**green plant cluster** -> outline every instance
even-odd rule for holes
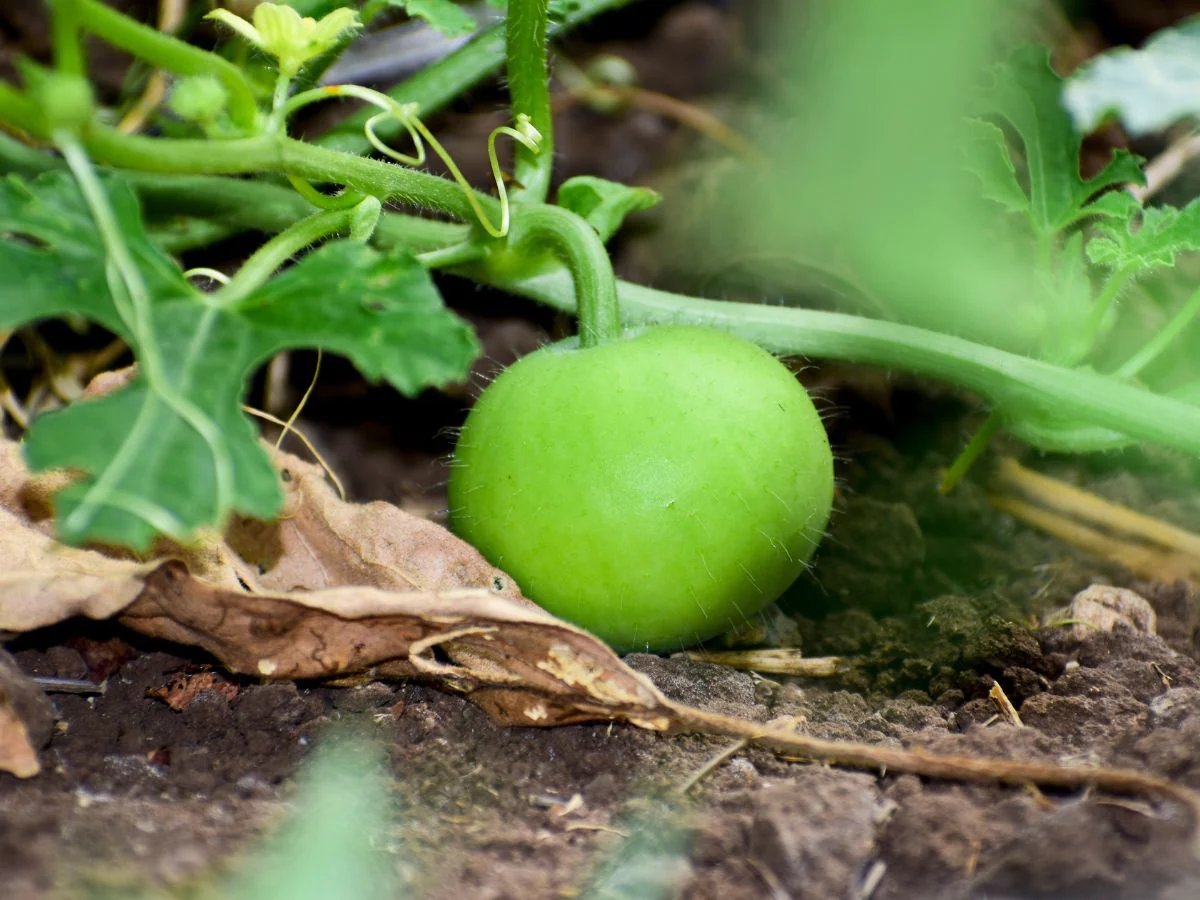
[[[355,86],[314,87],[319,76],[383,7],[400,6],[451,33],[467,33],[461,9],[445,2],[367,3],[361,11],[335,0],[259,5],[251,22],[218,13],[215,23],[227,40],[212,52],[142,25],[97,0],[52,0],[54,60],[49,68],[26,62],[20,84],[0,84],[0,165],[10,174],[0,190],[0,330],[63,315],[93,320],[127,341],[139,364],[133,381],[112,393],[37,419],[25,439],[33,469],[69,468],[81,476],[57,498],[61,538],[146,548],[157,534],[183,540],[237,512],[269,518],[282,502],[273,472],[240,406],[251,374],[269,355],[291,347],[318,347],[344,354],[365,374],[411,394],[463,378],[478,347],[468,327],[443,306],[429,271],[442,268],[578,314],[584,346],[609,340],[624,327],[659,322],[702,324],[740,335],[776,353],[859,361],[942,379],[978,393],[994,414],[987,433],[1003,427],[1039,447],[1080,451],[1148,441],[1200,455],[1199,374],[1188,366],[1200,293],[1153,293],[1154,280],[1200,246],[1197,207],[1144,206],[1121,187],[1142,181],[1138,160],[1121,153],[1090,180],[1079,176],[1080,139],[1061,100],[1062,84],[1040,49],[1018,48],[996,65],[954,147],[959,172],[973,176],[971,206],[990,208],[984,239],[1002,247],[1008,275],[1025,260],[1018,277],[992,280],[997,288],[1024,285],[1020,334],[988,336],[1005,311],[970,303],[948,313],[898,302],[850,312],[726,302],[665,292],[615,279],[605,244],[628,213],[656,203],[653,192],[592,178],[571,179],[551,198],[554,152],[546,52],[548,37],[619,5],[622,0],[508,0],[504,22],[477,30],[463,47],[384,94]],[[420,170],[425,145],[455,167],[422,119],[503,66],[510,94],[512,123],[489,141],[499,196]],[[172,98],[148,134],[123,134],[95,98],[84,64],[84,38],[97,38],[172,76]],[[176,262],[177,253],[244,230],[272,235],[230,281],[210,293],[196,288]],[[291,137],[288,120],[307,105],[348,99],[370,106],[312,142]],[[887,261],[914,256],[886,215],[855,227]],[[844,26],[866,31],[877,51],[894,33],[886,17],[868,29],[871,4],[847,3]],[[888,261],[868,289],[877,296],[924,290]],[[954,247],[929,247],[924,269],[965,285]],[[511,197],[494,161],[498,136],[517,141]],[[809,195],[826,203],[826,224],[849,221],[815,182]],[[1096,100],[1088,108],[1121,111],[1148,94]],[[884,62],[920,57],[921,46],[888,44]],[[729,177],[734,190],[761,177],[749,164]],[[853,54],[826,55],[831,84]],[[806,137],[839,153],[834,128]],[[947,17],[956,4],[939,1],[926,15]],[[396,152],[407,134],[417,141],[417,154]]]

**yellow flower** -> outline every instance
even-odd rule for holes
[[[253,13],[253,24],[225,9],[216,9],[205,16],[223,23],[248,41],[276,58],[281,72],[289,78],[295,75],[305,63],[333,48],[344,33],[360,27],[356,11],[345,7],[334,10],[319,20],[302,16],[289,6],[264,2],[256,6]]]

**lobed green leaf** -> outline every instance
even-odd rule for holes
[[[1002,129],[993,123],[982,119],[972,119],[967,124],[966,166],[980,179],[983,197],[999,204],[1010,212],[1025,214],[1029,211],[1030,200],[1019,180],[1006,137]]]
[[[99,323],[125,338],[142,364],[132,382],[103,397],[81,401],[37,419],[26,436],[25,452],[33,470],[67,468],[80,477],[56,498],[59,534],[67,542],[98,541],[144,549],[160,534],[184,540],[203,527],[219,524],[233,511],[265,519],[276,513],[282,498],[274,471],[240,405],[252,372],[278,350],[319,346],[347,355],[368,378],[382,378],[407,394],[463,378],[477,348],[471,328],[445,309],[425,269],[405,251],[380,253],[354,241],[329,242],[265,285],[229,306],[192,288],[175,265],[148,240],[132,192],[121,181],[109,180],[106,188],[128,244],[146,280],[152,300],[147,318],[133,327],[110,291],[105,254],[73,180],[56,172],[27,184],[10,178],[0,190],[0,266],[9,274],[0,288],[0,327],[9,328],[52,316],[76,313]]]
[[[1154,268],[1174,266],[1177,253],[1200,249],[1200,200],[1194,200],[1181,210],[1168,206],[1142,208],[1132,197],[1122,194],[1128,200],[1111,202],[1114,206],[1119,202],[1131,207],[1131,214],[1125,217],[1096,223],[1096,236],[1087,244],[1087,254],[1091,262],[1114,269],[1132,267],[1141,272]]]
[[[1027,202],[1024,210],[1036,235],[1049,238],[1082,219],[1104,212],[1089,203],[1107,188],[1127,183],[1145,183],[1138,157],[1118,150],[1104,169],[1088,180],[1079,174],[1080,141],[1060,100],[1062,81],[1051,68],[1046,48],[1028,46],[1017,49],[996,71],[993,113],[1012,125],[1023,147]],[[985,188],[1011,209],[1016,197],[1002,170],[1015,167],[1011,155],[999,164],[993,157],[1007,149],[984,145],[991,157],[973,167],[978,175],[982,170]]]
[[[11,329],[34,319],[71,314],[83,315],[129,341],[133,338],[109,293],[104,248],[89,210],[69,177],[61,173],[44,175],[31,183],[10,175],[0,185],[0,270],[7,274],[0,282],[0,328]],[[135,260],[152,295],[159,298],[197,294],[174,263],[147,239],[135,196],[125,188],[111,191],[111,201],[118,224],[126,235]]]

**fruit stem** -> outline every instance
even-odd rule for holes
[[[621,328],[616,282],[609,255],[597,233],[583,218],[563,208],[543,205],[524,207],[513,216],[509,238],[509,249],[519,256],[536,257],[540,251],[548,250],[564,262],[572,277],[579,325],[580,346],[591,347],[619,337]]]

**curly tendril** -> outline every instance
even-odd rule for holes
[[[364,124],[364,136],[375,150],[397,163],[411,167],[423,166],[427,160],[426,145],[440,158],[463,193],[484,230],[493,237],[500,238],[508,235],[511,218],[510,203],[495,144],[500,136],[509,137],[534,153],[539,152],[542,137],[527,115],[518,115],[512,126],[499,126],[490,133],[488,140],[488,158],[500,206],[500,223],[495,225],[483,209],[469,183],[449,153],[419,118],[419,106],[414,103],[402,104],[377,91],[357,85],[331,85],[303,92],[291,98],[284,108],[285,117],[310,104],[334,97],[348,96],[371,104],[381,110]],[[377,134],[378,124],[387,120],[395,121],[407,131],[412,141],[414,150],[412,154],[403,153],[387,145]],[[325,209],[330,202],[342,203],[350,192],[333,198],[322,194],[301,179],[291,178],[292,183],[301,194]]]

